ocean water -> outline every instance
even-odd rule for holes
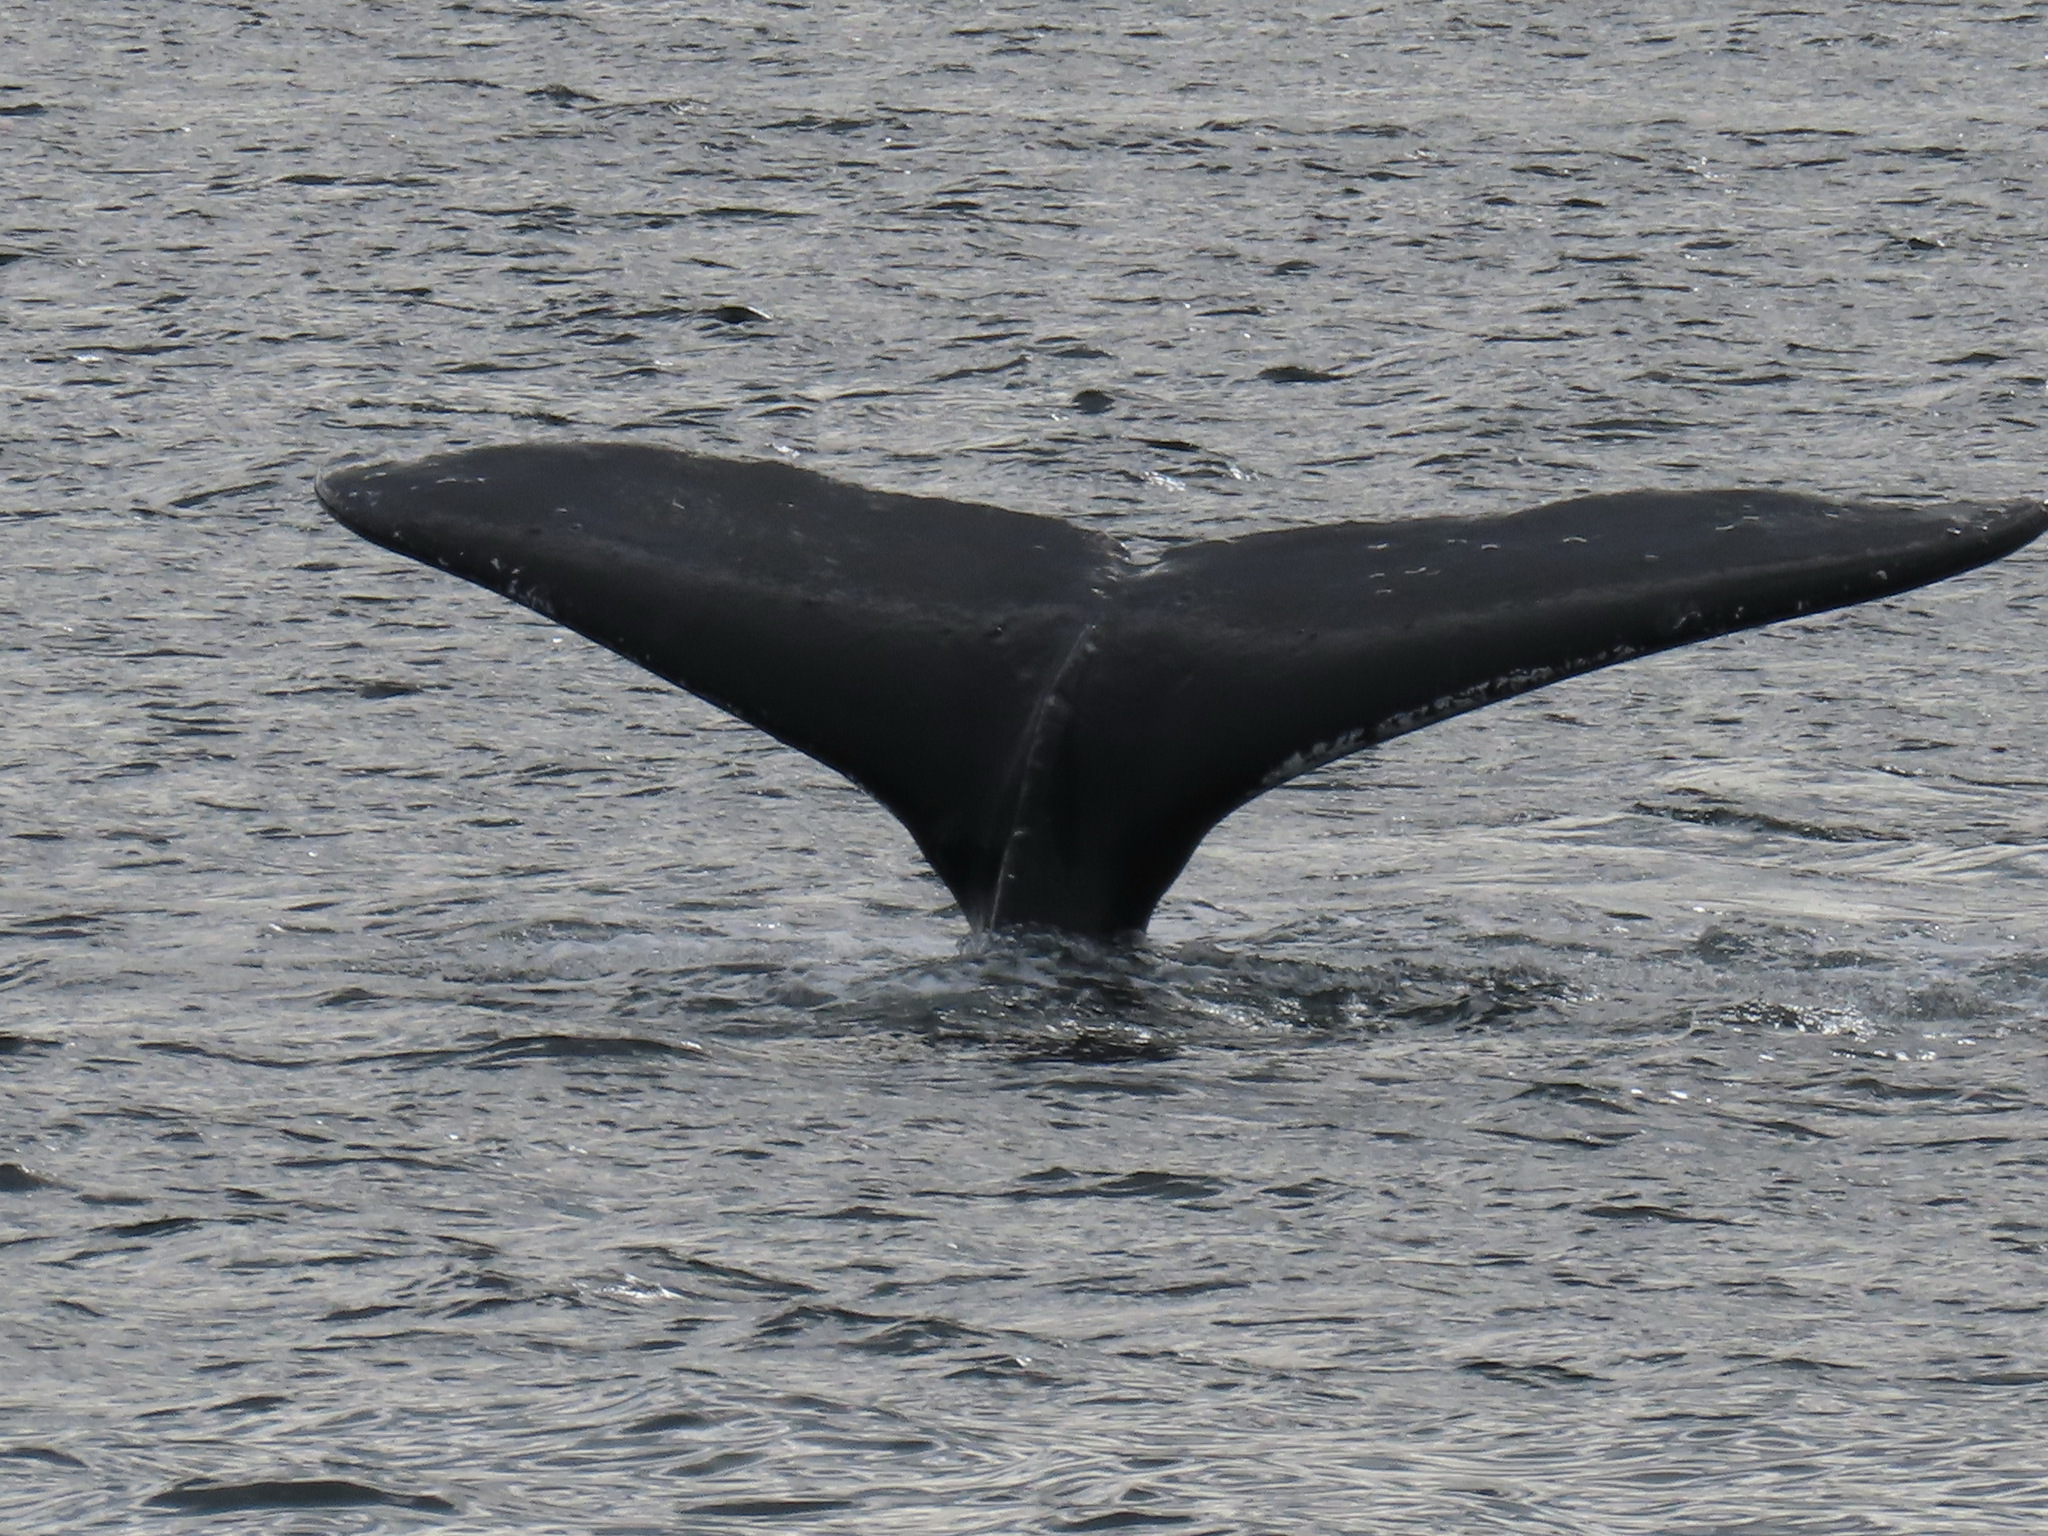
[[[318,513],[310,479],[332,459],[523,439],[629,437],[1062,515],[1148,542],[1352,517],[1499,510],[1586,490],[1748,484],[1910,499],[2041,494],[2048,405],[2048,16],[2024,3],[1677,7],[707,4],[77,4],[0,7],[0,1522],[17,1531],[1636,1533],[1676,1536],[2039,1530],[2048,1502],[2048,564],[2040,551],[1901,599],[1702,646],[1548,689],[1341,762],[1255,803],[1211,837],[1136,953],[968,941],[904,834],[850,785],[525,612],[354,540]]]

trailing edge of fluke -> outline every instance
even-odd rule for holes
[[[1262,791],[1353,750],[1560,679],[1692,641],[1897,593],[1991,561],[2030,542],[2048,523],[2042,501],[1921,507],[1836,502],[1773,491],[1644,492],[1583,497],[1505,515],[1319,525],[1180,546],[1139,565],[1114,540],[1061,521],[982,505],[872,491],[782,464],[721,460],[637,443],[499,446],[407,462],[333,467],[317,485],[326,509],[364,538],[513,598],[823,762],[867,790],[905,824],[974,927],[1042,927],[1101,937],[1138,933],[1209,829]]]

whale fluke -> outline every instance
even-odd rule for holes
[[[635,443],[500,446],[399,463],[334,467],[320,478],[317,495],[334,516],[363,537],[524,603],[845,774],[903,821],[974,927],[1046,927],[1102,937],[1138,933],[1206,833],[1236,807],[1301,772],[1365,746],[1572,675],[1701,639],[1897,593],[1991,561],[2028,543],[2048,525],[2048,503],[1920,507],[1838,502],[1774,491],[1645,492],[1582,497],[1505,515],[1319,525],[1183,546],[1139,564],[1116,541],[1058,520],[982,505],[872,491],[782,464],[722,460]]]

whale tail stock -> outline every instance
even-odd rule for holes
[[[1179,547],[1139,565],[1113,540],[1058,520],[973,504],[871,491],[782,464],[721,460],[640,444],[514,445],[327,471],[317,493],[334,517],[369,540],[514,598],[847,775],[903,821],[974,927],[1046,927],[1103,937],[1139,932],[1204,835],[1233,809],[1292,776],[1364,746],[1553,681],[1691,641],[1900,592],[2001,557],[2048,527],[2048,504],[1914,506],[1841,503],[1767,490],[1589,495],[1508,515],[1318,525]]]

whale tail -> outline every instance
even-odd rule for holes
[[[327,471],[317,493],[332,515],[362,536],[521,602],[847,775],[903,821],[974,927],[1047,927],[1104,937],[1138,932],[1207,832],[1239,805],[1295,775],[1359,748],[1559,679],[1696,640],[1899,592],[1995,560],[2048,527],[2043,502],[1916,507],[1835,502],[1767,490],[1587,496],[1501,516],[1342,523],[1185,545],[1141,566],[1115,541],[1058,520],[981,505],[871,491],[781,464],[729,461],[639,444],[513,445]]]

